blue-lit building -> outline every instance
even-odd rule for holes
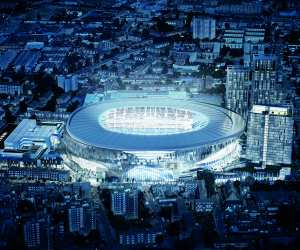
[[[88,235],[91,231],[96,229],[96,215],[94,209],[89,204],[85,203],[85,204],[70,207],[68,210],[68,218],[69,232],[74,233],[78,233],[84,235]]]
[[[160,232],[155,231],[137,230],[132,230],[128,232],[121,232],[119,235],[119,244],[123,247],[136,247],[141,246],[139,247],[148,246],[150,247],[153,246],[158,242],[156,242],[157,236],[163,234]]]
[[[260,164],[264,167],[267,165],[272,165],[291,164],[292,162],[293,127],[294,121],[289,107],[283,106],[276,106],[254,105],[250,113],[248,123],[246,156],[251,162]]]
[[[24,240],[26,247],[30,248],[28,249],[35,248],[39,248],[41,244],[42,237],[41,236],[42,232],[41,228],[42,226],[40,222],[38,221],[33,220],[25,223],[23,227]]]
[[[82,158],[105,162],[115,162],[122,159],[132,158],[153,161],[153,162],[162,161],[172,162],[178,164],[185,162],[195,164],[199,163],[206,165],[225,165],[219,161],[238,152],[238,145],[237,141],[244,129],[245,124],[243,118],[232,111],[210,104],[187,99],[177,99],[166,96],[151,96],[145,95],[141,97],[137,97],[106,100],[96,104],[83,107],[75,111],[70,117],[66,125],[66,132],[63,140],[68,151]]]
[[[138,190],[128,189],[124,189],[119,190],[116,190],[112,192],[111,197],[111,208],[114,215],[119,215],[123,216],[128,219],[138,219],[139,217],[139,205],[138,201],[139,195]]]
[[[75,91],[78,90],[78,77],[75,75],[61,75],[57,76],[57,81],[58,87],[62,88],[65,92]]]
[[[211,18],[198,17],[194,17],[192,21],[193,37],[195,39],[197,38],[202,39],[206,38],[210,39],[214,39],[216,35],[216,23],[215,19]]]
[[[36,159],[47,154],[56,146],[59,141],[64,128],[63,123],[59,122],[47,122],[39,123],[33,119],[23,119],[18,125],[4,141],[4,149],[0,151],[0,159],[2,160],[7,158],[14,159],[25,159],[23,158]],[[53,159],[53,155],[48,155],[47,159]]]
[[[12,133],[8,137],[5,141],[4,145],[6,149],[23,149],[30,146],[35,145],[40,145],[44,147],[48,147],[50,148],[52,144],[51,139],[51,135],[58,135],[62,130],[62,126],[58,124],[49,124],[39,125],[36,120],[32,119],[23,119]]]

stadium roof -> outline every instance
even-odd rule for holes
[[[245,124],[243,118],[235,113],[220,107],[214,105],[186,99],[177,99],[165,97],[147,97],[145,98],[131,98],[125,99],[104,101],[100,103],[83,107],[75,111],[70,117],[67,124],[67,132],[72,138],[81,143],[99,148],[126,151],[173,151],[189,149],[217,143],[239,136],[243,132]],[[128,107],[167,107],[195,112],[205,117],[206,121],[205,126],[201,126],[197,129],[188,130],[182,133],[158,134],[136,134],[124,133],[110,130],[101,125],[100,118],[102,113],[119,108],[122,109]]]

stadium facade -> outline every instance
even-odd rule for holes
[[[243,133],[245,125],[243,118],[236,113],[212,104],[197,101],[190,99],[178,99],[165,96],[148,96],[138,97],[105,100],[99,103],[85,106],[75,111],[68,120],[64,137],[64,142],[68,151],[76,156],[95,161],[120,166],[126,162],[141,164],[148,163],[156,164],[177,170],[182,173],[196,170],[201,167],[206,167],[217,169],[225,165],[237,157],[239,152],[239,136]]]

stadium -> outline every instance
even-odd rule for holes
[[[150,165],[159,166],[160,169],[167,169],[182,174],[195,171],[202,167],[218,170],[239,156],[239,136],[243,133],[245,124],[241,116],[235,113],[215,105],[188,99],[177,99],[164,96],[162,97],[153,97],[104,100],[99,103],[85,106],[75,111],[68,120],[64,140],[67,150],[78,157],[102,163],[112,167],[133,165],[138,166],[139,177],[145,179],[141,166],[146,168]],[[123,170],[131,176],[135,173],[133,168]],[[147,175],[151,175],[152,170],[147,169]]]

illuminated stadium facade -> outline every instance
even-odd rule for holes
[[[182,174],[195,171],[203,167],[214,169],[218,169],[237,158],[239,153],[239,146],[238,139],[244,129],[244,121],[238,114],[214,105],[186,99],[175,99],[164,96],[160,97],[132,98],[116,100],[106,100],[102,102],[80,108],[73,113],[67,123],[64,139],[67,150],[77,156],[109,165],[121,166],[125,162],[135,162],[139,165],[156,164],[160,166],[155,171],[147,168],[143,174],[140,165],[135,172],[140,174],[141,179],[145,180],[145,175],[157,175],[158,169],[167,169]],[[136,170],[132,169],[126,172],[126,176],[131,178]]]

